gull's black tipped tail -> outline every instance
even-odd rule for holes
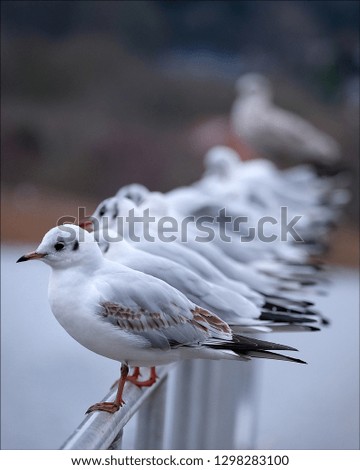
[[[263,358],[268,359],[285,361],[298,363],[301,364],[307,364],[306,362],[300,359],[285,355],[271,352],[267,351],[253,351],[255,352],[250,352],[249,351],[248,356],[256,358]]]
[[[306,300],[293,299],[289,297],[283,296],[278,295],[273,293],[274,294],[265,293],[258,291],[261,295],[263,295],[267,302],[276,303],[274,304],[281,305],[294,305],[305,308],[309,307],[314,306],[314,302]]]
[[[263,321],[271,321],[276,323],[278,322],[291,324],[298,323],[296,324],[314,323],[318,323],[324,326],[327,326],[331,324],[331,321],[325,316],[322,313],[306,308],[301,311],[300,309],[294,309],[278,308],[278,306],[272,306],[268,303],[264,305],[272,309],[262,307],[261,314],[259,319]]]
[[[265,321],[282,322],[289,323],[316,323],[318,319],[310,318],[305,315],[296,315],[283,313],[279,313],[271,311],[262,310],[259,319]]]
[[[261,350],[278,350],[297,351],[297,349],[290,346],[272,342],[256,339],[258,338],[252,338],[246,337],[241,335],[233,334],[233,340],[232,345],[234,349],[232,350],[239,350],[237,351],[244,350],[250,351]]]
[[[235,334],[233,334],[233,340],[228,342],[224,342],[213,344],[208,344],[207,346],[214,349],[230,350],[237,354],[240,359],[248,359],[252,357],[266,358],[301,363],[305,363],[302,360],[285,355],[272,352],[277,350],[284,351],[297,351],[297,349],[290,346],[280,344],[247,337]]]
[[[281,302],[271,301],[267,301],[262,305],[262,310],[269,311],[271,311],[275,313],[278,312],[285,312],[290,314],[294,313],[295,314],[318,315],[316,314],[318,313],[306,306],[294,306],[289,303],[288,305],[282,305]]]
[[[321,331],[320,328],[304,324],[290,323],[292,324],[282,323],[264,322],[264,325],[258,326],[249,325],[249,326],[230,324],[232,331],[238,334],[249,334],[270,333],[279,332],[277,333],[288,332],[312,332]]]
[[[214,349],[229,349],[235,352],[242,352],[246,353],[250,351],[263,350],[278,350],[297,351],[297,349],[290,346],[280,344],[276,343],[243,336],[237,334],[233,334],[232,341],[226,341],[206,345]]]

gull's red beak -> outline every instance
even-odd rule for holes
[[[93,223],[91,219],[91,217],[84,217],[83,219],[79,220],[79,224],[78,222],[79,227],[84,228],[82,229],[89,231],[87,232],[91,232],[94,230]]]
[[[34,251],[34,252],[29,253],[22,256],[17,260],[17,263],[26,261],[36,259],[40,259],[47,255],[46,254],[40,253]]]

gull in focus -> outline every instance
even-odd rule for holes
[[[52,268],[48,291],[50,306],[57,320],[73,338],[85,347],[102,356],[121,362],[121,374],[115,401],[98,403],[90,407],[88,412],[97,411],[115,412],[124,404],[122,396],[124,386],[127,380],[139,386],[151,386],[156,380],[155,366],[181,360],[202,358],[213,359],[248,360],[253,357],[259,357],[303,363],[300,359],[287,356],[273,351],[295,351],[291,347],[237,335],[231,329],[228,324],[211,312],[195,304],[179,291],[159,279],[105,259],[93,235],[77,226],[69,224],[53,228],[47,232],[36,250],[19,258],[18,262],[40,259]],[[151,375],[148,381],[140,382],[137,375],[129,375],[129,367],[151,366]]]

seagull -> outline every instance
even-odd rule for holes
[[[179,289],[196,303],[209,309],[231,324],[239,323],[238,314],[242,315],[249,325],[249,311],[253,318],[260,320],[261,325],[265,327],[265,320],[272,321],[266,327],[270,331],[288,329],[307,329],[297,324],[306,322],[307,315],[314,315],[310,308],[311,302],[295,299],[285,298],[269,287],[272,279],[255,272],[250,266],[240,266],[232,279],[228,278],[221,269],[226,257],[214,245],[207,243],[200,243],[188,233],[189,238],[186,243],[179,242],[165,243],[157,237],[157,230],[150,233],[155,236],[152,242],[143,238],[139,241],[132,241],[124,231],[121,232],[121,242],[108,242],[104,240],[119,240],[111,231],[117,228],[116,217],[126,217],[123,204],[114,197],[101,202],[90,219],[94,221],[97,228],[96,237],[99,241],[105,256],[133,268],[162,279]],[[169,215],[160,211],[167,207],[162,193],[148,193],[148,199],[144,200],[136,209],[148,209],[150,214]],[[125,208],[133,207],[130,200],[125,198]],[[297,288],[310,280],[300,278]],[[236,267],[230,258],[227,265]],[[84,225],[89,229],[87,221]],[[313,316],[309,322],[315,321]],[[274,278],[274,272],[269,273]],[[242,282],[236,276],[240,275]],[[280,325],[280,320],[286,324]],[[140,230],[145,231],[143,225]],[[282,283],[289,283],[286,279]],[[223,299],[219,305],[219,298]],[[304,315],[301,319],[298,314]],[[212,301],[216,303],[205,304]],[[254,305],[258,307],[255,312]]]
[[[300,165],[284,170],[280,170],[269,160],[262,158],[243,161],[240,154],[227,146],[215,146],[204,155],[204,164],[205,170],[203,176],[194,185],[209,193],[214,192],[214,185],[231,194],[238,195],[244,191],[243,184],[247,185],[245,190],[255,192],[261,184],[261,191],[258,191],[263,207],[268,207],[268,197],[271,201],[275,197],[284,203],[313,205],[318,204],[326,197],[335,191],[343,194],[344,189],[336,188],[348,183],[342,174],[331,177],[318,177],[311,165]],[[264,187],[273,192],[273,197],[267,192],[263,195]],[[303,185],[307,185],[307,191],[302,191]]]
[[[254,260],[266,258],[275,263],[276,254],[280,253],[280,258],[286,253],[289,261],[304,261],[308,257],[296,246],[288,246],[291,244],[280,243],[272,255],[268,245],[255,240],[251,243],[240,243],[239,233],[232,233],[233,243],[223,243],[217,225],[211,224],[217,237],[210,243],[200,243],[205,234],[200,232],[196,223],[186,223],[186,241],[181,237],[170,244],[179,246],[168,246],[170,243],[161,243],[163,251],[162,255],[182,263],[187,263],[187,266],[214,282],[224,284],[224,275],[247,284],[252,276],[250,265]],[[170,216],[180,228],[186,212],[178,211],[178,206],[173,204],[173,200],[169,200],[168,193],[151,192],[145,187],[137,185],[140,194],[134,193],[134,185],[130,185],[132,189],[132,198],[118,198],[118,194],[129,194],[126,187],[120,189],[115,197],[107,199],[100,204],[93,214],[93,218],[98,221],[101,227],[112,227],[116,232],[116,217],[120,215],[124,218],[130,210],[138,211],[139,216],[144,214],[147,209],[150,215],[157,218]],[[277,286],[282,290],[289,290],[294,289],[294,283],[303,283],[291,267],[280,265],[282,286]],[[156,251],[159,255],[159,244],[144,244],[142,238],[137,247],[145,250]],[[259,282],[258,275],[251,287],[255,289],[267,283],[264,279]],[[155,224],[152,234],[158,242],[158,232],[160,224]],[[189,258],[189,251],[184,251],[184,246],[191,249],[191,253],[196,252],[195,259]],[[312,271],[306,273],[309,281],[316,283],[316,279],[312,279]],[[246,214],[251,213],[251,201],[247,202]],[[220,195],[216,203],[218,208],[227,204],[227,200],[219,204]],[[220,270],[223,274],[222,278],[218,277]],[[258,221],[263,214],[257,214]],[[247,263],[246,267],[242,266],[243,261]],[[143,236],[140,231],[139,237]],[[280,202],[277,208],[279,210]]]
[[[269,80],[261,74],[251,73],[240,77],[236,83],[236,88],[238,96],[233,105],[231,113],[231,123],[233,131],[249,145],[253,147],[258,153],[278,157],[292,158],[298,161],[309,161],[330,164],[340,159],[340,149],[338,143],[332,138],[302,118],[290,112],[275,106],[272,101],[272,89]]]
[[[195,304],[180,292],[161,280],[105,259],[93,235],[76,225],[67,224],[49,229],[36,250],[20,257],[17,262],[40,260],[52,267],[48,293],[51,309],[57,320],[74,339],[91,351],[121,363],[121,374],[114,402],[100,402],[90,407],[87,412],[100,411],[115,413],[124,403],[122,396],[125,383],[129,381],[139,386],[151,386],[156,380],[155,366],[187,359],[212,359],[247,360],[256,357],[284,360],[299,363],[304,361],[273,351],[296,351],[292,347],[237,335],[231,329],[229,325],[213,313]],[[149,381],[139,382],[137,375],[129,375],[130,366],[138,367],[151,366],[151,375]]]
[[[349,198],[348,192],[344,189],[337,188],[338,182],[315,176],[306,185],[308,191],[302,191],[302,185],[294,183],[291,173],[278,170],[273,163],[263,159],[259,159],[242,162],[240,156],[234,150],[224,146],[216,146],[209,150],[204,159],[205,171],[200,180],[187,187],[178,188],[166,194],[166,198],[171,207],[184,217],[192,213],[199,216],[206,214],[215,218],[224,207],[229,217],[246,216],[247,220],[241,223],[240,232],[232,234],[235,242],[239,234],[243,236],[264,217],[278,220],[283,207],[286,207],[287,220],[297,219],[296,230],[305,243],[280,243],[272,242],[271,246],[262,244],[255,238],[250,245],[246,246],[246,250],[239,248],[237,243],[227,244],[214,240],[225,253],[238,261],[250,262],[254,259],[280,259],[285,262],[292,263],[304,262],[312,255],[321,254],[326,247],[329,227],[335,226],[340,214],[339,210]],[[271,225],[269,234],[281,239],[283,224]],[[310,170],[299,167],[300,181]]]
[[[331,176],[325,176],[319,177],[311,165],[301,164],[288,169],[279,170],[273,162],[263,158],[258,158],[244,161],[234,149],[221,145],[211,148],[204,156],[204,164],[205,170],[203,176],[192,186],[197,186],[210,193],[214,191],[214,186],[235,194],[243,190],[243,185],[246,184],[246,189],[252,191],[252,196],[255,200],[254,193],[260,198],[262,206],[267,207],[268,198],[273,199],[268,191],[264,196],[264,187],[271,190],[276,197],[282,202],[290,205],[297,204],[305,204],[307,206],[321,205],[324,210],[324,203],[328,205],[333,209],[347,203],[351,197],[348,190],[349,178],[343,171]],[[307,190],[303,192],[304,184]],[[262,191],[257,191],[260,186]]]
[[[124,239],[120,241],[107,241],[102,232],[96,232],[94,236],[106,258],[120,263],[125,266],[163,280],[180,291],[192,301],[201,307],[211,311],[229,324],[235,332],[249,333],[259,331],[266,332],[288,330],[311,330],[315,328],[303,324],[315,322],[315,318],[307,317],[313,313],[308,310],[308,306],[300,305],[282,307],[282,302],[274,298],[271,300],[260,294],[250,290],[249,299],[236,291],[237,283],[234,283],[235,291],[206,280],[194,272],[182,265],[166,258],[136,249],[136,243],[132,244]]]
[[[159,238],[158,228],[156,224],[149,232],[153,239],[149,241],[143,234],[144,226],[137,227],[141,229],[135,234],[140,238],[135,243],[136,247],[141,250],[158,256],[165,257],[190,269],[207,280],[241,292],[244,296],[249,297],[249,289],[245,293],[246,285],[253,290],[259,289],[264,293],[272,293],[276,290],[296,290],[303,284],[301,280],[290,278],[294,275],[290,272],[290,277],[286,279],[284,266],[281,275],[281,284],[272,274],[272,278],[264,276],[252,269],[251,265],[244,265],[230,257],[218,247],[212,243],[199,243],[193,236],[190,225],[186,226],[188,240],[183,242],[176,240],[171,243],[164,243]],[[123,224],[116,221],[123,221],[128,215],[131,210],[138,211],[138,215],[142,215],[145,208],[151,209],[150,215],[174,215],[174,211],[168,213],[168,205],[162,194],[160,199],[160,193],[156,193],[156,202],[160,203],[156,208],[152,194],[147,192],[148,196],[151,194],[151,199],[144,200],[140,206],[136,206],[133,201],[126,197],[120,200],[116,197],[107,198],[99,204],[90,218],[83,219],[79,224],[84,228],[88,228],[96,231],[101,230],[113,230],[123,237],[129,240],[129,236]],[[237,287],[232,283],[237,281]]]
[[[223,201],[229,209],[240,201],[245,201],[250,208],[249,212],[253,212],[255,205],[266,211],[266,215],[276,216],[281,206],[286,206],[290,218],[300,214],[303,216],[297,223],[297,230],[305,241],[311,239],[318,240],[318,245],[321,246],[321,239],[327,235],[329,227],[335,225],[341,213],[341,208],[350,200],[350,193],[346,188],[348,181],[343,173],[332,177],[318,177],[312,168],[307,165],[302,165],[286,170],[278,170],[273,163],[265,159],[257,159],[242,161],[240,155],[232,149],[224,146],[216,146],[209,150],[204,158],[205,171],[200,180],[193,184],[207,194],[214,193],[214,188],[222,188],[215,193],[218,200],[221,195],[221,189],[227,199]],[[265,214],[256,213],[258,218]],[[302,190],[306,185],[306,191]]]

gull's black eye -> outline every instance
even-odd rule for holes
[[[105,215],[106,211],[106,207],[104,204],[99,210],[99,216],[101,217]]]
[[[66,245],[62,242],[57,242],[54,246],[54,247],[56,251],[61,251],[64,247]]]

